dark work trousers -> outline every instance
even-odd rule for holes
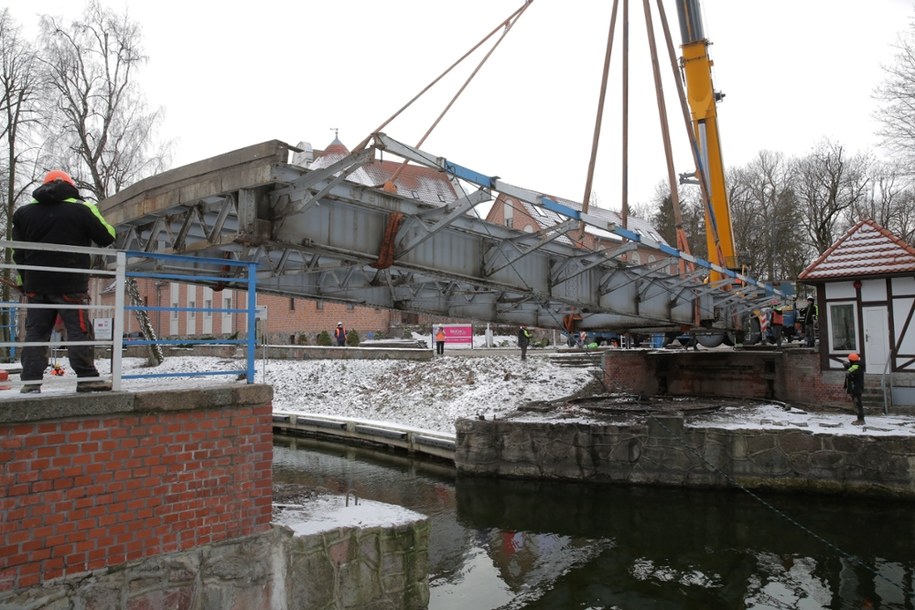
[[[443,355],[444,353],[445,342],[443,341],[436,341],[436,353],[439,355]]]
[[[66,331],[67,341],[90,341],[94,339],[92,324],[86,310],[78,309],[47,307],[27,310],[25,342],[49,342],[58,314],[63,321]],[[21,358],[22,372],[20,377],[22,381],[40,381],[49,363],[49,346],[27,346],[22,349]],[[69,363],[79,377],[98,377],[98,372],[94,363],[94,346],[87,345],[71,346],[67,347]],[[90,301],[87,293],[53,294],[27,293],[29,304],[54,305],[87,305]]]
[[[815,345],[816,331],[814,322],[812,322],[805,324],[805,331],[806,347],[814,347]]]
[[[850,395],[855,408],[858,421],[864,421],[865,417],[863,406],[862,395],[861,393],[852,393]]]

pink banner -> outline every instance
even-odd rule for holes
[[[445,336],[445,343],[470,343],[472,346],[473,340],[473,329],[472,325],[452,324],[435,326],[434,328],[444,328]]]

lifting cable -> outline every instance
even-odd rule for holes
[[[420,148],[425,141],[466,88],[495,50],[499,46],[513,26],[534,0],[525,0],[524,4],[513,12],[509,17],[503,20],[482,39],[391,116],[383,122],[352,151],[358,152],[364,149],[376,134],[380,132],[389,124],[468,57],[499,31],[503,31],[502,36],[496,41],[458,91],[422,137],[415,148]],[[393,264],[395,253],[394,238],[403,220],[403,216],[391,215],[388,219],[378,258],[372,266],[378,269],[386,269]],[[405,159],[383,186],[385,191],[396,192],[395,182],[409,162]]]
[[[594,172],[604,110],[614,35],[618,9],[618,0],[614,0],[608,32],[605,53],[598,104],[592,141],[592,145],[584,192],[581,204],[583,213],[587,213],[592,190]],[[583,220],[579,226],[578,242],[581,246],[585,232],[585,224]],[[624,13],[624,23],[628,23],[628,18]],[[624,177],[625,175],[625,159],[624,161]],[[624,117],[624,126],[626,121]]]
[[[352,152],[357,152],[362,150],[369,144],[376,133],[383,131],[384,128],[406,110],[429,90],[474,52],[501,29],[508,27],[522,13],[533,0],[525,0],[525,4],[499,23],[495,28],[431,82],[391,116],[383,122],[374,130],[359,144],[354,148]]]
[[[484,56],[465,81],[415,146],[415,148],[420,149],[428,137],[438,125],[444,116],[450,109],[465,90],[494,52],[504,40],[514,24],[517,22],[534,0],[526,0],[525,4],[521,7],[487,36],[485,40],[492,36],[498,29],[502,28],[502,34],[492,47]],[[394,173],[384,184],[384,190],[392,192],[396,192],[395,182],[409,162],[405,159]],[[483,41],[473,48],[478,48]]]

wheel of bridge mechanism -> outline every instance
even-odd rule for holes
[[[709,348],[717,347],[724,343],[727,336],[726,331],[709,331],[707,332],[697,333],[696,336],[698,343],[704,347]]]

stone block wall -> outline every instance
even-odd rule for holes
[[[311,608],[413,610],[427,607],[429,602],[428,573],[429,524],[427,518],[388,527],[342,528],[301,536],[282,526],[276,526],[264,533],[206,545],[185,551],[159,555],[108,569],[54,579],[40,586],[0,593],[0,610],[59,610],[63,608],[78,608],[86,610],[263,610]]]
[[[727,488],[739,485],[749,488],[860,494],[915,498],[915,438],[835,435],[800,429],[766,429],[736,430],[687,426],[681,417],[649,417],[642,422],[611,424],[596,423],[518,422],[507,419],[487,421],[464,419],[456,421],[457,436],[456,467],[460,473],[505,477]]]
[[[362,610],[368,608],[402,609],[407,610],[427,608],[429,600],[428,575],[428,548],[430,529],[428,519],[386,527],[342,527],[307,536],[293,536],[283,528],[286,549],[284,578],[287,608],[335,608],[341,610]]]
[[[0,414],[0,514],[4,515],[0,535],[0,593],[46,584],[57,579],[264,532],[270,529],[272,498],[272,390],[269,386],[233,385],[176,392],[109,393],[96,395],[45,395],[6,400]]]

